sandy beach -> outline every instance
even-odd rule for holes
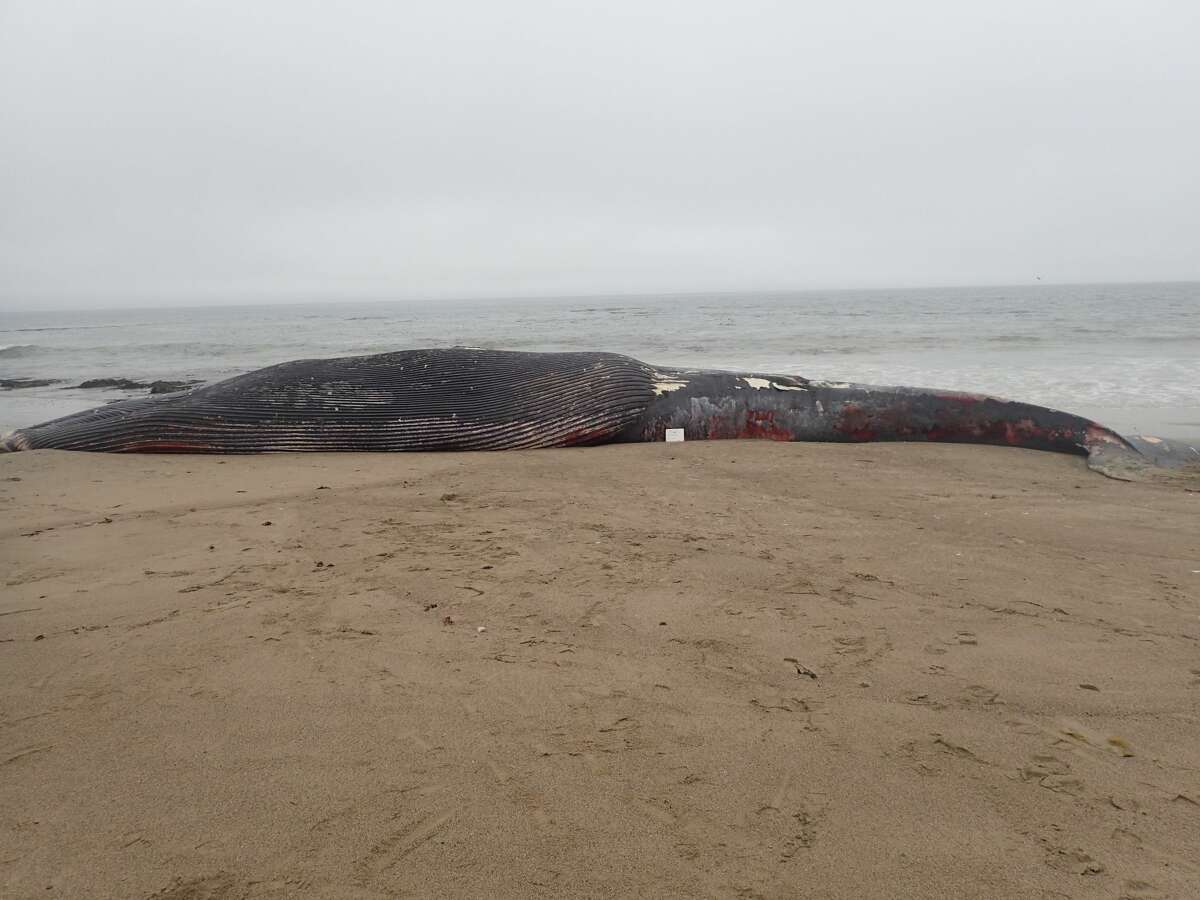
[[[792,897],[1187,898],[1200,893],[1200,484],[1126,484],[1090,473],[1079,458],[992,447],[718,443],[489,454],[226,457],[108,456],[41,451],[0,456],[0,546],[5,582],[0,620],[0,893],[7,897],[253,898],[300,897]]]

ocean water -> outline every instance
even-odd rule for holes
[[[315,304],[112,310],[0,312],[0,378],[58,379],[49,387],[0,391],[0,432],[141,393],[74,389],[83,380],[108,377],[214,381],[270,364],[300,358],[374,353],[406,348],[468,346],[521,350],[603,350],[628,354],[652,363],[792,374],[827,379],[977,391],[1047,405],[1094,418],[1121,431],[1184,437],[1200,436],[1200,283],[961,288],[666,296],[633,296],[456,302],[335,302]]]

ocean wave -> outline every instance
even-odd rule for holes
[[[872,348],[849,345],[814,345],[805,347],[786,348],[787,354],[800,357],[833,355],[837,356],[867,354],[873,352]]]
[[[2,329],[0,332],[7,333],[27,333],[42,332],[63,331],[76,330],[77,326],[55,326],[53,327],[32,327],[8,329]]]
[[[0,333],[23,333],[89,330],[110,328],[133,327],[147,323],[113,323],[111,324],[77,325],[73,326],[52,326],[30,327],[7,329],[0,329]]]
[[[0,345],[0,358],[7,359],[23,358],[31,356],[41,351],[36,345],[28,344],[16,344],[14,345]]]
[[[1142,343],[1151,344],[1184,344],[1195,343],[1200,344],[1200,333],[1188,333],[1160,334],[1150,333],[1139,335],[1133,335],[1131,339]]]
[[[1018,334],[1004,334],[987,337],[986,343],[999,344],[1026,345],[1038,344],[1045,342],[1044,338],[1036,335]]]

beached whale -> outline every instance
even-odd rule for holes
[[[182,392],[114,403],[16,431],[3,440],[6,450],[51,449],[116,452],[256,453],[278,451],[413,451],[529,449],[664,440],[669,429],[681,429],[686,439],[762,438],[780,441],[938,441],[995,444],[1085,455],[1091,467],[1113,477],[1129,477],[1150,465],[1200,463],[1200,450],[1188,444],[1121,435],[1087,419],[1039,406],[968,393],[809,380],[800,377],[658,367],[610,353],[533,353],[457,348],[403,351],[366,356],[288,362]]]

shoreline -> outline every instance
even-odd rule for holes
[[[1200,890],[1192,843],[1200,817],[1200,544],[1200,492],[1104,479],[1072,456],[996,447],[925,444],[784,444],[724,441],[471,454],[282,454],[253,457],[102,455],[39,451],[0,455],[0,544],[8,567],[0,625],[4,781],[0,784],[1,880],[6,896],[265,897],[724,895],[862,897],[1190,896]]]

